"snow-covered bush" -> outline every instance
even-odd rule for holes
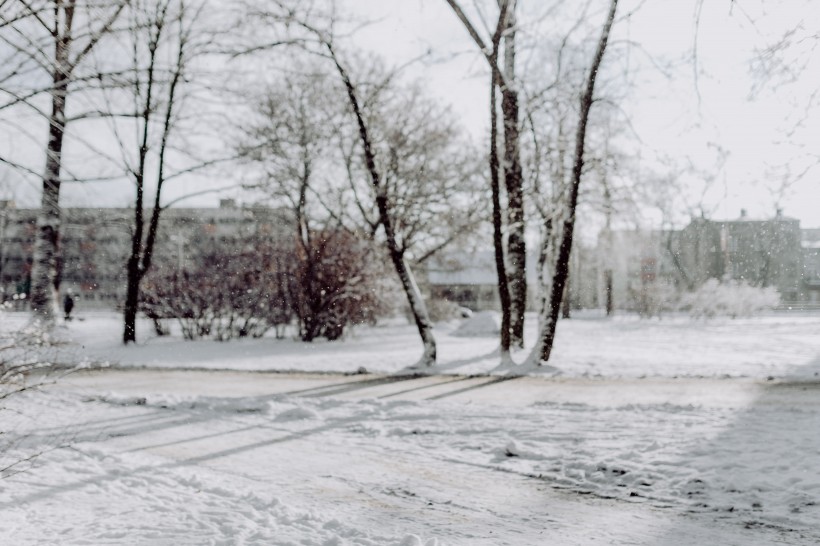
[[[53,365],[47,354],[53,345],[49,332],[35,322],[26,324],[20,327],[8,323],[6,313],[14,306],[8,302],[0,305],[0,479],[28,468],[40,452],[20,445],[23,438],[13,432],[12,420],[7,418],[10,412],[19,418],[20,413],[7,407],[15,396],[41,386],[52,378],[49,373]]]
[[[0,304],[0,400],[4,400],[13,394],[27,389],[30,385],[30,376],[36,372],[50,367],[50,363],[43,359],[40,349],[51,345],[50,334],[36,322],[27,323],[21,327],[15,327],[7,323],[4,315],[13,307],[9,302]]]
[[[775,287],[755,287],[744,281],[729,280],[721,282],[716,279],[710,279],[697,289],[682,296],[679,306],[680,310],[689,312],[693,317],[706,318],[720,316],[738,317],[751,316],[765,310],[773,308],[779,303],[780,299],[778,292]]]
[[[498,313],[491,311],[484,311],[476,313],[471,317],[464,321],[451,335],[458,337],[494,337],[498,335],[500,331],[500,318]]]
[[[448,300],[439,298],[432,298],[427,303],[428,313],[432,321],[436,322],[452,320],[461,318],[465,318],[465,309],[457,304]]]

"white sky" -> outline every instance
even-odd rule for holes
[[[736,217],[742,207],[757,217],[774,214],[772,199],[787,164],[794,176],[819,159],[812,147],[820,138],[820,118],[817,109],[811,111],[802,128],[790,138],[786,133],[803,113],[818,85],[815,76],[820,68],[820,52],[807,53],[817,42],[798,40],[815,32],[820,21],[820,2],[789,1],[768,2],[768,13],[756,2],[743,2],[744,10],[730,2],[704,2],[696,37],[696,1],[648,1],[627,20],[619,20],[612,39],[636,43],[629,53],[639,79],[638,87],[622,103],[644,145],[683,164],[691,160],[703,171],[714,173],[718,179],[706,196],[706,209],[717,218]],[[448,61],[418,67],[415,72],[431,81],[431,90],[450,103],[467,127],[480,138],[487,129],[486,64],[444,0],[415,0],[405,1],[349,0],[348,4],[377,22],[360,32],[356,41],[400,65],[429,49]],[[786,29],[799,28],[790,50],[802,62],[811,59],[797,83],[775,87],[778,76],[751,101],[750,94],[754,83],[750,68],[756,49],[777,41]],[[781,203],[785,213],[801,219],[803,226],[820,226],[820,170],[816,166],[790,188]],[[677,68],[671,81],[664,79],[647,61],[649,55],[659,62],[668,57],[679,60],[689,54],[697,41],[697,66],[687,61]],[[714,144],[728,152],[725,167],[718,172]],[[620,14],[630,12],[636,2],[621,0]],[[522,9],[538,10],[542,3],[522,0]],[[704,184],[694,181],[693,193],[699,194]],[[461,2],[468,9],[473,2]]]
[[[636,86],[621,103],[647,152],[640,157],[669,156],[675,166],[665,166],[648,159],[646,173],[670,174],[689,162],[717,178],[703,199],[709,214],[717,218],[735,217],[743,207],[753,216],[770,216],[774,211],[772,195],[789,169],[792,177],[818,162],[817,142],[820,138],[820,108],[808,109],[811,94],[819,89],[816,76],[820,69],[820,39],[802,39],[815,35],[820,19],[820,3],[803,0],[768,1],[764,9],[762,0],[704,2],[697,34],[697,65],[680,61],[690,54],[695,40],[696,0],[649,0],[629,18],[618,21],[613,39],[639,45],[628,50]],[[437,61],[413,64],[407,71],[410,76],[428,79],[432,93],[449,103],[475,138],[482,138],[487,129],[487,87],[486,64],[444,0],[348,0],[342,4],[352,15],[374,21],[356,34],[354,44],[385,57],[391,65],[401,65],[430,50]],[[787,215],[799,218],[804,227],[820,226],[820,170],[815,165],[790,187],[780,203]],[[749,98],[754,84],[749,68],[756,49],[777,41],[787,29],[798,28],[790,43],[787,65],[760,89],[753,101]],[[128,186],[107,184],[65,189],[65,204],[127,205],[131,192]],[[652,67],[648,56],[659,62],[675,58],[679,63],[668,80]],[[169,197],[196,189],[203,181],[191,179],[169,186]],[[698,201],[705,184],[696,176],[689,176],[693,190],[690,205]],[[186,201],[187,206],[215,206],[217,197],[212,195]],[[532,0],[521,0],[522,9],[537,12],[549,3]],[[544,20],[537,27],[524,28],[533,35],[550,30],[552,21]],[[716,168],[716,146],[728,153],[723,169]],[[31,198],[31,190],[17,188],[17,199],[24,202]],[[637,0],[622,0],[620,14],[627,14]],[[532,53],[522,52],[519,58],[525,66]],[[801,119],[802,123],[794,134],[787,133]],[[798,81],[776,84],[798,74]],[[213,180],[213,186],[225,186],[225,180]],[[602,9],[594,8],[591,12],[600,17]]]

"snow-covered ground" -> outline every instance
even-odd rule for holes
[[[733,321],[597,319],[563,321],[553,364],[561,371],[548,377],[467,376],[495,368],[494,338],[449,336],[459,325],[441,325],[437,330],[444,376],[392,375],[412,364],[421,352],[411,327],[398,325],[363,329],[341,343],[302,344],[270,339],[217,344],[145,337],[136,347],[118,347],[119,323],[115,315],[91,314],[66,326],[64,353],[110,363],[118,369],[75,373],[49,387],[10,398],[0,416],[7,452],[0,456],[0,467],[33,453],[40,456],[12,467],[0,481],[0,536],[3,544],[216,544],[275,545],[646,544],[820,544],[820,317],[781,315]],[[354,371],[363,366],[375,374],[262,373],[281,370],[309,372]]]
[[[758,318],[697,320],[681,317],[647,320],[631,316],[560,321],[551,363],[562,375],[572,377],[638,377],[651,376],[742,377],[761,378],[789,376],[812,377],[815,371],[804,367],[820,353],[820,314],[792,314],[780,313]],[[188,342],[178,337],[157,338],[147,321],[139,325],[140,344],[123,348],[121,344],[121,318],[113,313],[87,313],[67,326],[70,337],[95,359],[120,366],[181,367],[267,371],[355,372],[362,367],[373,373],[394,373],[413,365],[421,356],[422,349],[415,328],[406,324],[358,328],[343,341],[306,343],[269,338],[221,342],[206,341]],[[436,325],[440,373],[473,374],[491,372],[499,363],[496,336],[465,337],[456,335],[461,321]],[[535,342],[535,320],[530,315],[526,335],[527,347]],[[515,356],[520,362],[526,357],[525,353]]]

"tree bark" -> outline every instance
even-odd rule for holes
[[[138,310],[139,294],[139,285],[141,278],[138,259],[132,256],[127,263],[127,277],[126,298],[123,311],[124,317],[124,322],[123,343],[136,342],[136,319]]]
[[[502,210],[500,200],[500,186],[497,141],[497,127],[495,74],[491,83],[490,104],[491,121],[490,142],[490,163],[492,206],[493,236],[497,282],[501,311],[500,349],[502,360],[509,357],[511,342],[511,306],[509,286],[506,271],[506,265],[504,255]]]
[[[612,316],[614,313],[613,288],[613,272],[610,268],[605,271],[605,295],[606,301],[605,305],[606,311],[606,316]]]
[[[566,319],[571,319],[571,277],[572,276],[568,275],[566,280],[565,287],[563,294],[562,307],[561,318]]]
[[[504,253],[503,224],[500,191],[500,176],[497,140],[498,136],[498,118],[496,108],[497,97],[496,88],[496,83],[498,79],[497,68],[492,68],[491,72],[490,93],[490,139],[489,162],[491,183],[492,205],[493,238],[497,279],[497,284],[501,309],[500,350],[502,361],[509,359],[511,344],[511,307],[510,294]],[[500,29],[504,27],[500,24],[493,40],[493,60],[496,61],[501,34]],[[495,66],[495,62],[491,62],[491,66]]]
[[[505,78],[502,87],[502,111],[504,127],[504,178],[508,201],[507,208],[507,263],[510,298],[510,342],[513,347],[523,348],[524,321],[527,301],[525,224],[523,189],[523,176],[520,155],[519,107],[518,92],[515,86],[515,2],[512,2],[507,21],[504,39],[504,52]]]
[[[70,72],[68,53],[70,42],[68,38],[61,36],[55,40],[55,68],[52,75],[53,85],[51,92],[52,111],[49,120],[49,138],[46,153],[46,160],[40,210],[37,220],[37,230],[33,253],[31,279],[30,305],[35,317],[48,325],[52,325],[59,313],[57,289],[55,282],[57,275],[61,213],[59,202],[61,183],[62,152],[66,121],[66,102]]]
[[[572,247],[578,195],[583,169],[586,132],[589,115],[593,102],[595,82],[602,62],[615,16],[618,0],[611,0],[609,11],[601,33],[588,75],[585,88],[580,99],[579,121],[576,131],[576,137],[572,176],[567,205],[567,216],[564,222],[548,308],[540,326],[539,339],[530,358],[540,365],[548,362],[554,340],[558,316],[560,312],[563,292],[569,273],[569,263]]]

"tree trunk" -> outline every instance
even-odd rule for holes
[[[432,332],[433,326],[421,293],[411,270],[407,265],[402,252],[396,248],[395,244],[388,244],[388,251],[407,298],[416,327],[423,343],[424,350],[419,363],[426,366],[431,366],[435,364],[437,356],[436,351],[436,343]]]
[[[30,305],[35,317],[47,325],[52,325],[59,313],[59,306],[56,286],[61,216],[59,201],[61,182],[61,166],[63,142],[65,133],[65,114],[68,78],[65,60],[67,45],[58,39],[56,50],[56,68],[53,74],[53,88],[51,92],[52,112],[49,118],[49,134],[40,210],[37,220],[37,230],[33,253],[31,279]]]
[[[564,319],[571,319],[571,277],[568,275],[563,295],[561,317]]]
[[[605,271],[605,281],[606,315],[611,317],[614,313],[613,290],[613,272],[610,268]]]
[[[502,89],[502,111],[504,127],[504,178],[508,201],[507,210],[507,258],[508,278],[510,297],[510,342],[513,347],[523,348],[524,320],[527,300],[525,224],[523,192],[523,178],[520,155],[519,107],[518,92],[515,86],[515,19],[513,2],[507,22],[506,33],[504,37],[505,77]]]
[[[601,33],[587,79],[586,86],[580,100],[579,120],[576,132],[576,137],[572,176],[567,206],[567,215],[563,225],[548,310],[540,325],[539,338],[530,360],[535,360],[540,365],[548,362],[554,340],[558,316],[561,308],[563,291],[569,275],[569,263],[572,247],[579,187],[583,170],[586,130],[593,99],[595,82],[606,48],[610,31],[614,21],[618,0],[611,0],[609,11]]]
[[[436,361],[436,342],[432,331],[433,326],[419,289],[404,259],[404,253],[398,244],[393,226],[393,221],[386,191],[376,164],[375,156],[367,127],[354,86],[347,72],[341,64],[330,42],[324,43],[339,73],[347,92],[348,98],[355,117],[364,154],[365,163],[376,195],[376,202],[379,214],[379,221],[385,232],[386,244],[390,257],[404,290],[424,347],[423,353],[419,364],[425,366],[434,366]]]
[[[139,267],[139,260],[137,256],[133,256],[128,260],[127,267],[127,281],[126,298],[124,306],[124,319],[123,344],[136,341],[136,319],[138,310],[139,290],[139,285],[141,278]]]
[[[510,333],[511,309],[510,295],[504,253],[502,210],[500,200],[500,184],[497,142],[498,132],[496,106],[496,72],[492,71],[490,90],[490,112],[491,116],[490,149],[489,157],[491,181],[492,205],[493,237],[498,289],[501,311],[500,349],[502,360],[508,359],[511,345]]]

